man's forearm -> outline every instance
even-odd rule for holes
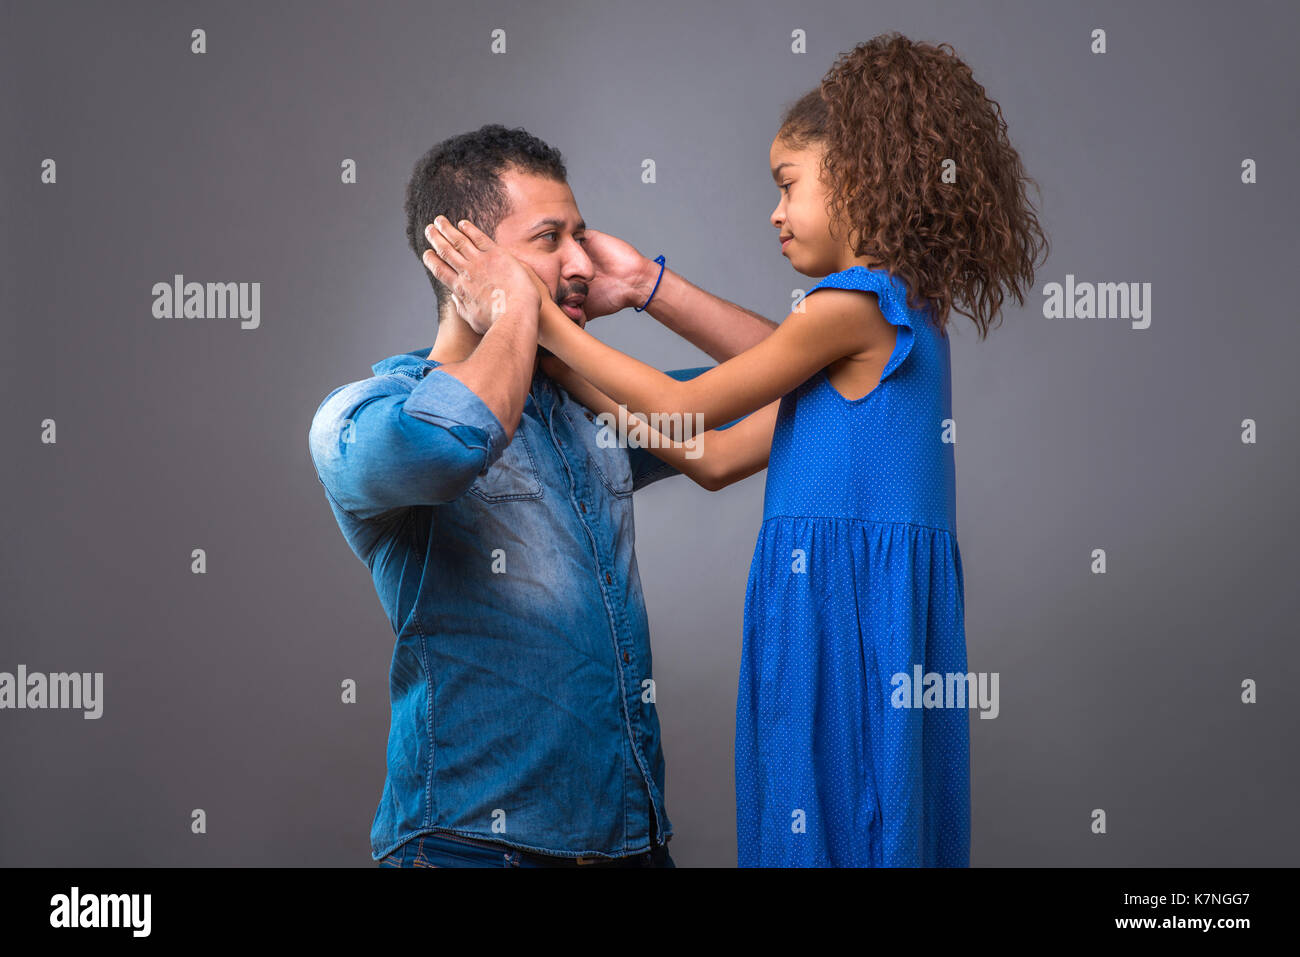
[[[494,323],[469,357],[459,362],[444,365],[439,368],[458,379],[481,399],[499,420],[508,438],[512,439],[520,419],[530,386],[537,356],[538,315],[536,309],[522,309],[503,316]]]
[[[719,362],[725,361],[757,344],[777,328],[777,323],[699,288],[666,267],[660,282],[646,311],[670,330],[684,338]],[[644,293],[648,296],[654,281],[652,277]],[[654,276],[658,277],[658,265],[654,264]]]

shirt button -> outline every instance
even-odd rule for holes
[[[625,662],[630,662],[630,655],[626,650],[623,655],[623,658]]]
[[[585,503],[580,502],[580,511],[584,514],[585,514],[587,510],[586,509]]]
[[[607,584],[612,584],[612,579],[610,573],[606,572],[605,579]]]
[[[594,415],[589,411],[585,411],[585,417],[590,421],[594,421]]]

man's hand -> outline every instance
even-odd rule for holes
[[[500,246],[470,222],[463,220],[460,230],[442,216],[426,229],[426,237],[433,248],[424,254],[423,261],[438,280],[451,289],[458,312],[477,334],[485,334],[495,321],[510,310],[537,311],[540,305],[537,276],[508,251]],[[549,299],[549,292],[542,286],[541,296]]]
[[[609,234],[588,228],[585,232],[584,249],[593,262],[595,273],[582,308],[588,319],[609,315],[627,308],[638,306],[647,299],[658,272],[658,264],[641,255],[633,246]]]

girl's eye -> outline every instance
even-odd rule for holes
[[[792,185],[791,181],[780,185],[780,189],[788,191],[788,188]]]

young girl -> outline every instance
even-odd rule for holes
[[[678,381],[599,342],[543,295],[538,341],[563,362],[544,361],[548,373],[591,409],[620,416],[678,416],[686,429],[702,417],[704,430],[747,415],[735,425],[698,436],[699,458],[661,441],[650,449],[707,488],[719,489],[768,466],[764,510],[748,581],[737,710],[735,766],[740,866],[969,866],[969,700],[949,697],[967,675],[962,564],[956,536],[954,447],[947,320],[958,303],[985,337],[1007,286],[1021,304],[1032,283],[1036,246],[1047,242],[1023,193],[1024,171],[997,107],[948,45],[917,44],[895,34],[878,37],[841,56],[819,86],[787,110],[770,150],[771,172],[782,195],[770,219],[795,270],[820,279],[769,338],[692,380]]]

